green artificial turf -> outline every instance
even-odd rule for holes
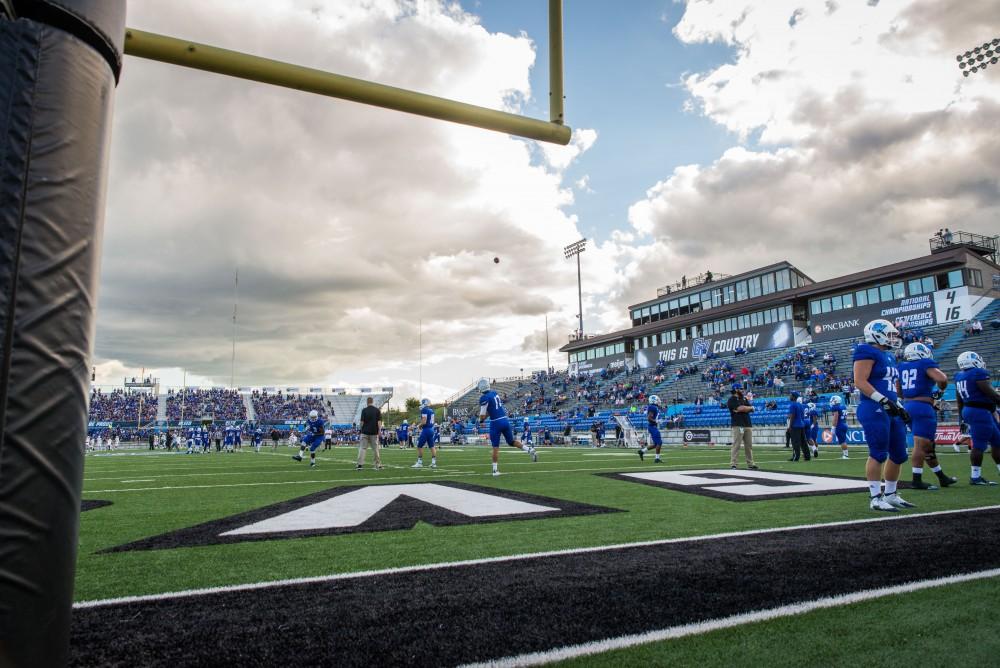
[[[634,452],[609,448],[541,448],[539,463],[532,464],[526,454],[507,447],[501,451],[501,477],[490,476],[489,449],[481,446],[443,447],[438,469],[410,470],[416,452],[391,448],[382,452],[387,469],[354,471],[355,449],[343,447],[321,453],[316,471],[290,460],[292,449],[190,455],[131,453],[87,456],[83,498],[111,500],[113,505],[82,513],[75,596],[77,601],[496,556],[873,517],[864,492],[766,501],[733,502],[612,479],[594,474],[670,468],[728,468],[728,448],[666,449],[662,465],[639,461]],[[101,553],[104,549],[342,485],[417,482],[451,480],[615,508],[626,512],[584,516],[443,527],[418,524],[414,529],[170,549]],[[919,512],[1000,504],[1000,488],[972,488],[967,484],[968,458],[963,454],[942,453],[942,463],[962,480],[958,486],[936,492],[907,492]],[[783,448],[756,448],[758,464],[765,470],[818,473],[862,477],[865,450],[854,448],[851,460],[841,460],[836,450],[827,449],[818,461],[790,463]]]

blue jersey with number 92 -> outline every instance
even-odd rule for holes
[[[920,359],[913,361],[903,362],[899,367],[900,384],[903,397],[909,399],[920,397],[930,397],[936,386],[935,381],[931,379],[926,370],[939,367],[938,363],[932,359]]]

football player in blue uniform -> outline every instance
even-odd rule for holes
[[[483,424],[488,416],[490,420],[489,433],[492,450],[492,476],[499,476],[498,458],[501,435],[508,445],[521,449],[530,455],[533,462],[537,462],[537,451],[531,446],[520,442],[514,435],[509,418],[501,400],[495,391],[491,390],[489,381],[485,378],[481,378],[476,385],[481,393],[479,401],[480,406],[479,423]]]
[[[997,409],[1000,404],[1000,395],[992,386],[989,373],[981,356],[973,351],[967,351],[960,354],[957,361],[960,370],[955,377],[957,403],[962,420],[967,424],[972,443],[970,452],[971,466],[970,485],[995,486],[997,483],[986,480],[981,473],[984,452],[989,447],[994,461],[1000,472],[1000,429]]]
[[[303,455],[307,446],[310,448],[310,468],[316,468],[316,458],[315,451],[323,444],[325,431],[325,425],[323,419],[319,417],[317,410],[311,410],[303,434],[302,443],[298,454],[291,457],[298,462],[303,461]]]
[[[649,437],[649,441],[647,445],[639,448],[638,453],[640,460],[644,460],[644,455],[651,447],[655,448],[655,454],[654,463],[662,463],[661,459],[662,437],[658,425],[658,419],[661,412],[660,405],[660,398],[656,395],[650,395],[649,402],[645,412],[647,420],[647,429]]]
[[[835,395],[830,398],[830,404],[829,409],[833,415],[833,432],[836,443],[840,445],[842,452],[842,459],[849,459],[847,440],[847,432],[846,409],[840,396]]]
[[[408,444],[409,440],[409,426],[408,421],[404,419],[402,423],[397,430],[397,438],[401,449],[405,448]]]
[[[806,407],[802,404],[799,392],[791,391],[789,398],[789,403],[787,429],[787,433],[792,445],[793,455],[788,461],[799,461],[803,456],[806,461],[811,460],[810,451],[806,439],[806,428],[807,424]]]
[[[814,402],[808,402],[806,416],[808,423],[806,439],[813,457],[818,458],[819,413],[817,406]]]
[[[259,453],[261,448],[262,443],[264,439],[264,434],[263,429],[259,426],[257,426],[253,433],[253,444],[256,452]]]
[[[853,355],[853,374],[855,387],[861,392],[862,397],[857,410],[857,416],[865,432],[869,453],[866,465],[866,478],[869,485],[871,510],[895,512],[899,509],[914,507],[899,496],[897,488],[901,465],[908,460],[906,444],[906,426],[909,416],[897,394],[898,372],[893,351],[900,347],[901,341],[898,330],[888,320],[876,319],[864,326],[864,342],[855,347]],[[884,477],[885,483],[884,493],[881,481]]]
[[[940,398],[948,383],[947,377],[940,369],[929,347],[917,341],[906,346],[903,352],[904,362],[899,366],[900,386],[904,406],[911,418],[910,428],[913,434],[912,470],[913,480],[911,485],[912,489],[937,490],[938,486],[922,482],[923,464],[928,463],[943,488],[954,483],[958,480],[945,475],[936,457],[935,442],[937,427],[936,400]]]
[[[526,416],[523,421],[523,425],[521,442],[527,444],[532,444],[532,436],[531,427],[529,419]]]
[[[417,459],[415,463],[411,468],[423,468],[422,456],[423,448],[426,446],[430,447],[432,459],[431,460],[430,468],[437,468],[436,460],[437,448],[435,444],[435,417],[433,409],[431,408],[429,399],[423,398],[420,402],[420,429],[417,447]]]

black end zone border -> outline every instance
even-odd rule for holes
[[[71,666],[183,666],[247,665],[260,666],[315,665],[368,668],[372,666],[450,666],[618,637],[809,601],[934,578],[1000,568],[1000,509],[995,508],[878,518],[825,526],[790,528],[557,555],[551,555],[316,582],[299,583],[74,609],[71,631]]]
[[[92,510],[111,505],[114,502],[107,500],[81,500],[81,512]]]
[[[363,523],[352,527],[314,529],[225,536],[220,534],[277,516],[357,490],[380,485],[350,485],[325,490],[235,515],[105,549],[101,553],[174,548],[239,543],[244,542],[411,529],[420,521],[436,526],[454,526],[524,520],[536,520],[618,512],[625,512],[619,509],[587,504],[502,489],[449,481],[431,481],[419,483],[384,483],[418,485],[435,484],[535,504],[557,508],[558,512],[517,514],[487,517],[471,517],[406,496],[400,496]]]
[[[681,485],[665,482],[631,477],[630,473],[654,473],[656,469],[649,471],[642,471],[599,473],[594,475],[686,493],[734,502],[749,502],[843,494],[860,494],[867,492],[863,489],[849,489],[789,492],[752,496],[739,495],[695,485]],[[753,483],[778,489],[796,484],[792,482],[746,477],[739,483],[721,483],[725,484],[740,484]],[[864,480],[858,477],[806,472],[772,471],[761,470],[760,473],[788,474],[847,480]],[[720,479],[741,477],[741,470],[719,469],[708,473],[700,473],[698,477],[709,478],[716,477]],[[691,469],[690,471],[680,470],[670,471],[679,474],[703,470],[701,469]],[[901,482],[899,488],[905,488]]]

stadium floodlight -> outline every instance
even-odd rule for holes
[[[1000,61],[1000,37],[984,43],[956,56],[959,68],[962,72],[963,76],[967,77],[972,73],[986,69],[990,65],[997,65]]]
[[[578,278],[578,297],[579,301],[578,324],[578,339],[583,338],[582,301],[582,283],[581,274],[580,255],[585,249],[587,239],[585,238],[564,247],[564,252],[567,259],[576,256],[577,260]]]

